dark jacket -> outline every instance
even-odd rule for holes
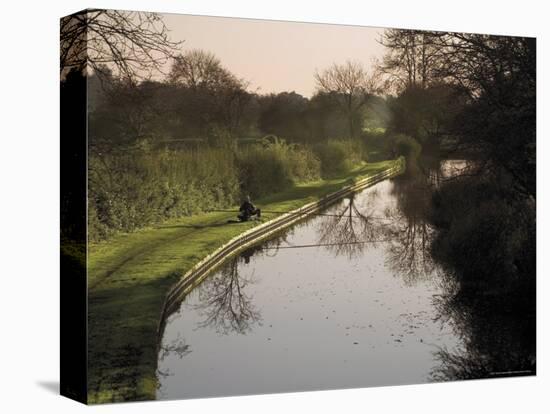
[[[241,206],[239,211],[245,214],[250,215],[254,214],[256,210],[256,208],[252,203],[248,201],[244,201]]]

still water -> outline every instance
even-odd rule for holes
[[[424,175],[421,180],[404,176],[382,182],[338,203],[317,216],[308,219],[275,238],[245,252],[211,275],[183,301],[179,310],[168,318],[162,340],[158,363],[158,399],[204,397],[419,383],[432,381],[439,364],[438,351],[453,352],[464,347],[462,336],[453,327],[453,318],[441,318],[436,304],[443,293],[441,269],[433,263],[429,251],[431,229],[425,218],[429,205],[431,191],[441,177],[442,170],[434,175]]]

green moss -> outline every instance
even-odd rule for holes
[[[167,221],[159,226],[128,234],[120,234],[105,242],[89,244],[88,274],[89,294],[88,301],[89,367],[89,403],[155,399],[156,390],[157,342],[157,329],[162,306],[167,291],[190,267],[221,245],[242,232],[258,224],[254,222],[227,224],[227,220],[235,218],[236,213],[216,212]],[[344,176],[296,185],[289,190],[255,201],[263,210],[284,211],[294,209],[339,189],[353,180],[377,173],[392,166],[395,161],[385,161],[376,163],[360,165]],[[265,219],[274,218],[276,214],[265,213]]]

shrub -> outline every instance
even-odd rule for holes
[[[247,148],[238,154],[238,159],[240,183],[240,187],[243,194],[248,194],[253,197],[258,197],[273,192],[280,191],[292,183],[291,171],[286,167],[285,162],[281,155],[278,151],[271,148],[265,148],[255,145]]]
[[[420,154],[421,150],[421,145],[413,138],[407,135],[403,134],[397,134],[390,141],[393,147],[393,151],[396,156],[404,156],[408,160],[416,160]]]
[[[394,135],[388,135],[387,140],[388,152],[392,158],[403,157],[405,158],[407,167],[407,174],[415,174],[419,166],[417,162],[422,149],[421,145],[413,138],[404,134],[396,134]]]
[[[369,161],[374,162],[386,160],[391,158],[395,155],[391,151],[390,145],[388,145],[388,142],[391,137],[387,134],[385,128],[371,128],[362,132],[361,138],[368,150]]]
[[[192,214],[208,209],[221,208],[235,204],[239,197],[239,187],[237,170],[232,154],[219,149],[204,149],[191,151],[135,152],[131,154],[105,155],[91,155],[89,161],[89,236],[91,240],[103,239],[115,231],[130,231],[156,223],[168,218]]]
[[[314,180],[320,178],[320,161],[308,147],[289,145],[283,141],[273,139],[239,149],[220,146],[181,151],[159,150],[137,150],[110,155],[92,154],[89,159],[88,232],[90,240],[102,240],[117,232],[128,232],[157,223],[169,218],[191,215],[210,209],[223,209],[237,204],[243,194],[259,197],[283,190],[296,182]]]
[[[363,144],[359,141],[346,139],[342,140],[337,140],[331,139],[317,146],[316,150],[321,161],[321,169],[323,176],[330,176],[347,172],[354,166],[363,161],[367,160],[367,154]]]
[[[284,141],[277,139],[273,140],[266,140],[260,145],[252,145],[245,148],[237,154],[237,162],[239,166],[239,173],[242,193],[257,197],[283,190],[296,182],[313,180],[320,178],[320,162],[308,148],[295,145],[288,145]]]
[[[289,153],[289,159],[292,177],[295,182],[302,181],[311,181],[319,179],[321,175],[321,162],[311,149],[295,145]]]

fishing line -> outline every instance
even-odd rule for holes
[[[350,216],[346,214],[316,213],[297,212],[287,211],[261,210],[261,213],[274,214],[289,214],[309,216],[323,216],[332,217],[349,218]],[[235,213],[239,213],[239,211],[233,210],[210,210],[207,212],[222,212]],[[367,217],[367,220],[385,220],[385,217]],[[361,218],[361,216],[353,215],[352,214],[351,218]]]
[[[332,243],[306,244],[304,245],[294,245],[274,247],[262,247],[262,250],[270,250],[287,249],[300,248],[323,247],[337,246],[346,245],[351,245],[371,243],[385,242],[392,241],[392,239],[383,239],[379,240],[358,241],[354,242]]]

